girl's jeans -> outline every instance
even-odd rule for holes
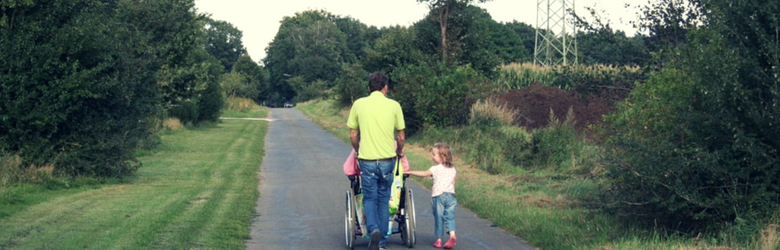
[[[390,198],[391,188],[393,180],[393,174],[395,160],[383,161],[359,160],[359,164],[361,175],[361,187],[362,187],[364,210],[366,218],[366,225],[364,232],[369,234],[375,230],[379,230],[382,236],[379,246],[382,248],[386,247],[387,231],[389,224],[389,207],[388,203]]]
[[[452,231],[456,230],[455,214],[455,210],[457,206],[457,200],[455,194],[446,192],[436,197],[432,197],[432,209],[435,221],[435,231],[434,233],[437,238],[442,238],[444,234],[443,228],[446,224],[446,232]]]

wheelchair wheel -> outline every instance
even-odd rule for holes
[[[416,243],[416,235],[415,228],[416,224],[415,209],[414,204],[413,193],[411,189],[407,188],[405,195],[405,203],[403,227],[402,238],[404,244],[409,248],[413,248]]]
[[[345,239],[346,247],[350,249],[354,249],[354,245],[356,238],[356,217],[355,206],[354,201],[355,203],[355,197],[351,189],[346,192],[346,200],[345,223]]]

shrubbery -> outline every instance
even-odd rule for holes
[[[53,175],[123,177],[139,167],[132,154],[140,146],[151,146],[158,141],[155,133],[167,112],[195,122],[205,119],[215,119],[222,102],[213,85],[215,77],[207,56],[198,55],[203,16],[195,13],[193,1],[120,1],[114,4],[69,0],[21,1],[0,4],[4,12],[13,14],[0,16],[0,105],[0,150],[18,155],[23,169],[53,166]]]
[[[469,118],[468,110],[483,92],[479,89],[484,87],[484,78],[468,66],[462,66],[454,67],[441,63],[430,66],[425,63],[415,65],[407,65],[396,70],[390,75],[394,85],[389,97],[399,101],[403,109],[408,133],[413,134],[426,126],[444,127],[465,125]]]
[[[453,144],[455,152],[466,161],[474,163],[478,168],[494,174],[504,174],[516,172],[517,169],[550,171],[564,173],[589,175],[598,165],[596,155],[598,151],[595,146],[590,145],[578,138],[577,133],[573,126],[573,118],[570,113],[564,121],[560,121],[551,113],[551,121],[548,126],[530,131],[516,125],[513,117],[516,113],[505,105],[491,100],[476,102],[471,109],[469,125],[457,128],[451,127],[446,128],[432,127],[425,129],[419,137],[421,143],[427,145],[441,141]]]
[[[334,89],[333,89],[338,106],[347,107],[351,106],[354,101],[362,97],[367,96],[368,88],[367,80],[368,78],[368,72],[361,68],[360,64],[344,64],[342,67],[342,72],[338,79],[336,80]]]

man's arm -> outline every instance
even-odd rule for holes
[[[405,141],[405,135],[404,130],[398,130],[397,133],[396,139],[398,144],[396,150],[396,152],[399,157],[403,157],[404,156],[403,149]]]
[[[352,146],[356,153],[356,154],[359,153],[359,130],[353,129],[351,129],[350,132],[350,137]]]

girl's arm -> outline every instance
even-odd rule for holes
[[[430,170],[426,170],[424,171],[411,171],[407,172],[408,174],[421,177],[427,177],[432,175],[432,172]]]

